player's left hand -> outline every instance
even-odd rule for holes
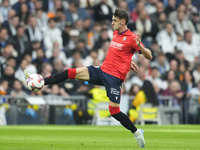
[[[131,62],[131,69],[135,72],[137,73],[139,70],[138,66],[133,62]]]
[[[136,44],[138,45],[139,48],[141,45],[141,38],[140,34],[137,34],[137,38],[134,40],[136,40]]]

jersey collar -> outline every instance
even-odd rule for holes
[[[120,35],[121,35],[128,31],[129,29],[126,30],[120,33],[117,34]]]

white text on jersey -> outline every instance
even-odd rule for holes
[[[116,48],[122,50],[122,47],[125,45],[120,43],[119,43],[112,41],[111,40],[110,47]]]

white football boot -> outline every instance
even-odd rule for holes
[[[140,148],[144,148],[145,146],[144,133],[145,132],[141,129],[137,129],[137,132],[136,130],[137,133],[134,133],[135,137],[136,140],[138,145]]]
[[[24,70],[25,79],[28,80],[26,79],[30,76],[27,70]]]

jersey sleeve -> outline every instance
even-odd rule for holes
[[[132,44],[133,50],[136,50],[139,54],[143,54],[142,53],[139,47],[137,46],[136,42],[135,38],[136,40],[136,36],[134,39],[133,37],[133,43]],[[144,47],[145,47],[142,42],[141,41],[141,45]]]

